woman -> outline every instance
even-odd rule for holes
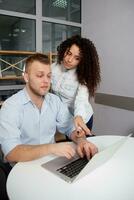
[[[100,76],[100,70],[98,54],[94,45],[89,39],[83,38],[77,35],[76,35],[62,42],[57,49],[58,53],[57,58],[57,62],[52,64],[52,92],[59,96],[63,103],[67,104],[70,111],[74,117],[74,123],[77,130],[84,130],[87,135],[91,135],[91,132],[93,120],[93,110],[89,100],[92,97],[94,97],[96,89],[99,84],[101,79]]]

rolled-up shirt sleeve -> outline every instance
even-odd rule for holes
[[[74,104],[74,116],[81,116],[83,119],[85,123],[87,123],[93,114],[93,110],[89,100],[89,95],[88,90],[86,86],[80,84],[78,88]]]
[[[14,148],[21,143],[20,137],[21,133],[19,129],[19,119],[20,121],[19,113],[20,111],[16,108],[18,107],[14,108],[10,103],[6,102],[5,102],[0,111],[0,139],[2,150],[5,156]]]

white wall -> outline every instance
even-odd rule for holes
[[[94,0],[82,0],[82,35],[91,39],[95,44],[100,58],[101,68],[101,72],[102,80],[100,88],[98,92],[117,95],[125,96],[130,97],[134,97],[134,46],[134,27],[133,23],[134,15],[134,0],[100,0],[102,1]],[[95,114],[94,115],[94,131],[98,134],[118,134],[125,135],[134,129],[134,112],[101,105],[97,104],[93,104]]]

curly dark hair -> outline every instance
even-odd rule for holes
[[[81,36],[77,35],[75,35],[62,42],[57,48],[58,53],[57,62],[59,65],[62,62],[66,51],[70,51],[69,50],[73,44],[74,46],[74,44],[79,47],[80,51],[80,61],[77,67],[76,73],[77,73],[78,80],[80,84],[85,85],[87,86],[90,96],[90,97],[94,97],[96,90],[101,80],[100,74],[100,70],[99,59],[98,54],[96,48],[93,43],[93,42],[86,38],[82,38]]]

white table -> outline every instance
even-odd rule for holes
[[[73,200],[110,200],[134,200],[134,138],[129,138],[126,142],[114,155],[111,159],[101,166],[93,171],[91,173],[74,183],[70,184],[66,182],[44,169],[41,164],[49,160],[54,158],[54,156],[47,156],[40,159],[28,162],[19,163],[14,166],[9,175],[7,182],[7,190],[10,200]],[[124,136],[97,136],[89,139],[100,147],[106,147],[120,139],[120,138]]]

